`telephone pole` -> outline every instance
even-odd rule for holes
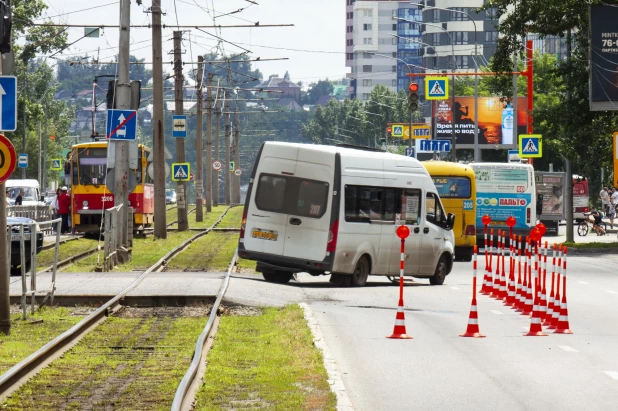
[[[173,31],[174,57],[175,89],[175,115],[181,115],[184,113],[183,104],[183,85],[184,79],[182,70],[181,49],[181,31]],[[177,182],[177,199],[178,221],[178,231],[184,231],[188,230],[188,220],[186,190],[186,182]],[[185,143],[184,138],[176,138],[176,162],[185,162]]]
[[[195,187],[196,191],[196,222],[203,222],[203,171],[203,142],[202,138],[203,130],[203,95],[202,90],[203,64],[203,56],[198,56],[197,85],[197,110],[196,119],[197,123],[196,130],[196,173]]]
[[[220,134],[221,112],[221,97],[219,89],[217,87],[217,96],[215,108],[215,115],[216,119],[215,122],[215,160],[220,161]],[[219,171],[214,169],[213,178],[213,200],[214,206],[219,206]]]
[[[10,335],[11,326],[10,311],[10,299],[9,295],[10,283],[10,269],[8,236],[5,232],[0,234],[0,334]],[[6,208],[6,192],[5,184],[3,181],[0,185],[0,227],[6,227],[7,223]],[[2,60],[0,57],[0,73],[2,69]],[[0,129],[0,134],[3,134]]]
[[[153,62],[153,151],[154,159],[153,163],[154,181],[154,236],[163,239],[167,239],[165,192],[166,187],[165,164],[165,141],[164,118],[164,90],[162,52],[161,0],[153,0],[151,9],[152,17],[152,32],[153,44],[152,48]]]
[[[234,136],[233,146],[234,160],[235,167],[234,168],[234,175],[232,176],[234,184],[233,185],[234,189],[233,190],[232,199],[234,204],[240,204],[240,176],[236,175],[236,170],[241,170],[240,165],[239,142],[239,120],[240,116],[238,108],[238,104],[236,101],[235,113]]]
[[[120,22],[119,45],[118,70],[118,79],[115,92],[115,107],[122,110],[129,110],[131,107],[131,92],[129,74],[130,30],[130,0],[120,0]],[[115,145],[114,201],[114,205],[118,206],[122,205],[120,216],[122,247],[128,247],[128,207],[129,187],[128,183],[129,179],[129,141],[110,141],[110,143]],[[120,254],[121,261],[128,261],[129,255],[125,248]]]
[[[224,200],[226,205],[230,205],[230,173],[230,163],[231,159],[230,152],[231,128],[230,109],[230,103],[226,97],[226,93],[224,91],[224,109],[223,107],[225,118],[225,148],[226,160],[222,168],[224,172],[225,180]]]
[[[212,155],[212,90],[212,86],[213,74],[208,72],[207,79],[207,96],[206,100],[207,108],[207,118],[206,151],[206,207],[208,212],[212,212],[212,162],[213,164]]]

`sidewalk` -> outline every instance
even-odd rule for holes
[[[577,233],[578,224],[574,224],[574,243],[589,243],[594,242],[607,243],[618,242],[618,223],[615,219],[614,230],[610,229],[609,221],[604,220],[608,225],[607,235],[598,236],[591,228],[586,236],[579,236],[578,231]],[[559,237],[543,237],[549,242],[561,243],[566,241],[566,225],[561,224],[559,227]]]

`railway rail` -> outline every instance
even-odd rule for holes
[[[126,288],[75,325],[14,366],[0,377],[0,400],[7,397],[42,369],[71,348],[87,334],[98,326],[112,313],[120,308],[122,300],[146,278],[152,273],[162,271],[169,261],[186,249],[195,241],[213,231],[226,215],[235,206],[230,206],[210,228],[197,233],[169,252],[145,271]],[[193,361],[181,383],[174,399],[174,404],[186,404],[192,401],[191,393],[196,391],[190,390],[197,382],[199,363],[204,354],[205,342],[213,331],[213,325],[216,320],[218,307],[228,286],[230,275],[237,258],[237,252],[235,252],[206,325],[196,345]]]

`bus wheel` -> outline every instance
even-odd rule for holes
[[[442,285],[444,282],[447,274],[448,268],[448,263],[444,254],[438,262],[434,275],[429,279],[431,285]]]
[[[265,280],[268,282],[280,284],[285,284],[289,282],[293,277],[293,273],[283,272],[266,271],[262,273]]]
[[[370,266],[367,257],[363,256],[359,260],[351,277],[351,285],[355,287],[361,287],[365,285],[367,281],[370,270]]]

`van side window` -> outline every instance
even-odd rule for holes
[[[265,174],[261,174],[257,187],[255,201],[257,208],[261,210],[306,217],[315,218],[320,218],[325,214],[328,202],[329,184],[326,182],[311,180],[289,176],[281,176]]]
[[[345,188],[345,218],[347,222],[368,222],[371,220],[383,220],[384,200],[384,189],[380,187],[354,186],[347,185]]]
[[[421,191],[417,189],[402,189],[400,195],[400,203],[397,212],[401,212],[401,219],[408,225],[416,225],[420,224]]]
[[[426,195],[426,220],[431,223],[437,225],[441,225],[445,215],[443,210],[438,196],[434,193],[429,193],[429,191]]]

